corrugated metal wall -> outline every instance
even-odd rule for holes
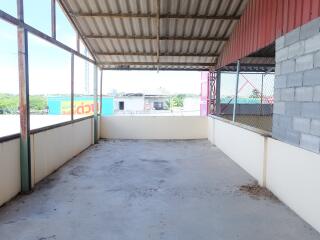
[[[224,66],[255,52],[260,49],[267,46],[280,36],[320,16],[320,0],[251,0],[236,27],[228,42],[225,46],[219,59],[217,68]]]

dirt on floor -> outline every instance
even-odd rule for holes
[[[279,200],[271,191],[266,188],[259,185],[258,182],[254,182],[245,185],[241,185],[239,188],[240,191],[249,194],[250,197],[257,199],[262,199],[260,198],[267,199],[268,199],[279,202]]]

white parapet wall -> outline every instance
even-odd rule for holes
[[[197,116],[110,116],[110,117],[101,117],[101,138],[114,139],[205,139],[208,137],[207,128],[207,117]]]
[[[280,141],[269,138],[268,140],[267,157],[267,187],[277,196],[299,215],[303,218],[320,232],[320,163],[320,155]]]
[[[93,119],[88,119],[81,121],[45,131],[43,131],[31,135],[31,156],[33,175],[33,184],[37,183],[57,169],[69,160],[90,146],[93,142]]]
[[[209,138],[208,139],[238,164],[257,180],[258,180],[259,184],[264,185],[265,183],[264,165],[265,157],[264,152],[265,140],[264,136],[232,124],[228,123],[230,121],[219,120],[211,118],[209,121],[212,126],[208,126],[208,134]]]
[[[268,133],[255,129],[231,122],[231,121],[215,117],[208,117],[208,138],[211,143],[215,145],[250,174],[262,185],[268,188],[281,200],[286,204],[307,222],[320,232],[320,210],[319,206],[320,200],[320,155],[286,143],[272,139]]]
[[[20,192],[21,185],[20,184],[20,150],[19,152],[20,143],[19,138],[7,141],[0,143],[0,206],[12,198]]]
[[[31,158],[31,164],[32,184],[34,185],[53,172],[75,156],[93,144],[93,118],[86,118],[88,119],[78,120],[73,123],[62,124],[58,126],[48,127],[47,129],[37,130],[30,135],[31,149],[30,148]],[[0,206],[8,201],[18,194],[21,190],[20,171],[20,141],[19,136],[15,136],[10,140],[6,140],[0,143]]]

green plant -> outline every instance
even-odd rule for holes
[[[179,94],[180,95],[173,96],[170,100],[170,107],[183,107],[184,99],[185,99],[185,95]]]
[[[19,104],[19,97],[18,95],[8,94],[0,94],[0,114],[13,114],[18,112]],[[35,96],[30,96],[29,99],[30,111],[42,111],[46,110],[47,106],[47,100],[45,96],[41,95],[33,95]]]
[[[18,109],[19,101],[19,99],[17,95],[5,94],[0,94],[0,113],[5,114],[5,113],[9,114],[16,113]]]
[[[47,102],[46,97],[45,97],[41,95],[33,95],[35,96],[30,96],[29,103],[30,101],[30,111],[42,111],[46,109],[47,107]]]

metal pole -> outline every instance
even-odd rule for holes
[[[55,0],[51,0],[51,32],[52,38],[56,39],[56,2]]]
[[[76,38],[77,45],[76,43],[77,47],[77,51],[80,52],[80,37],[78,32],[77,34],[77,40]]]
[[[260,115],[263,115],[263,95],[264,81],[264,74],[263,73],[261,74],[262,78],[261,90],[261,94],[260,101],[261,101],[260,108]]]
[[[216,115],[220,115],[221,111],[221,92],[220,94],[221,86],[221,72],[219,69],[216,74]]]
[[[29,99],[29,77],[28,54],[28,39],[27,32],[24,28],[19,26],[17,34],[18,40],[18,57],[19,79],[19,103],[20,125],[20,161],[21,183],[21,192],[26,193],[30,191],[32,186],[31,177],[31,157],[30,148],[30,122]],[[18,13],[18,17],[23,23],[24,19],[23,0],[17,0]]]
[[[94,142],[95,144],[98,143],[98,123],[97,106],[98,108],[97,99],[97,91],[98,73],[98,69],[97,65],[94,65]]]
[[[240,66],[240,60],[237,61],[237,66],[236,81],[235,96],[234,102],[233,113],[233,122],[235,122],[236,112],[237,103],[238,97],[238,88],[239,82]]]
[[[71,120],[74,120],[74,54],[71,54]]]

